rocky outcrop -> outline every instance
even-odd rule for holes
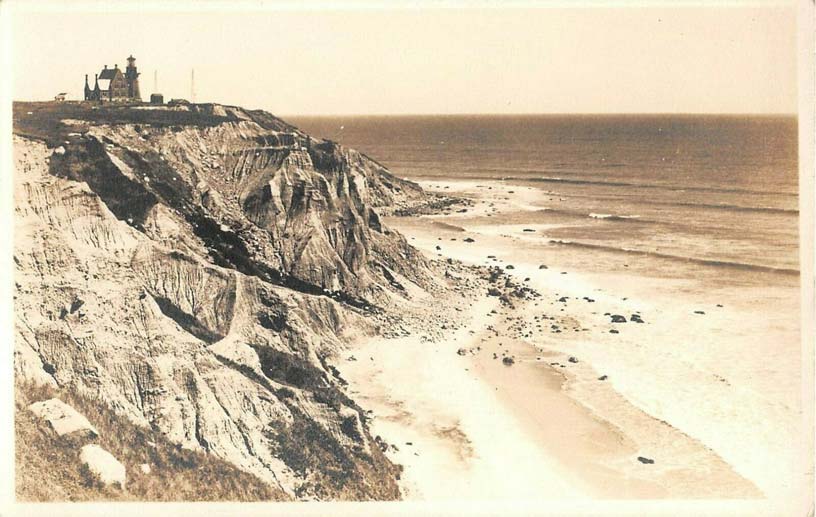
[[[327,141],[313,139],[269,114],[221,106],[190,106],[200,119],[185,111],[181,124],[167,114],[133,114],[135,108],[106,108],[61,121],[60,154],[39,141],[15,136],[15,305],[16,323],[15,372],[19,377],[56,386],[99,401],[136,424],[158,430],[172,442],[222,458],[296,497],[326,499],[392,499],[398,497],[398,470],[372,441],[363,410],[346,394],[330,360],[342,347],[345,334],[374,331],[367,314],[410,295],[404,286],[427,283],[426,265],[417,252],[379,220],[377,207],[402,206],[423,195],[417,186],[396,178],[364,155]],[[51,129],[17,124],[15,132],[36,135]]]
[[[98,436],[98,432],[91,424],[86,417],[75,410],[75,409],[58,399],[55,398],[34,403],[29,406],[29,410],[39,417],[47,421],[50,426],[58,436],[63,436],[76,433],[86,435],[92,437]]]
[[[118,484],[120,488],[125,488],[126,478],[126,468],[115,457],[98,445],[94,444],[87,444],[80,449],[80,460],[89,470],[94,475],[105,485],[111,485]]]

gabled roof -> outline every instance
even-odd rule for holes
[[[111,79],[102,79],[101,76],[98,80],[98,84],[101,90],[106,91],[110,89],[110,87]]]
[[[108,69],[103,69],[99,75],[100,80],[104,79],[108,79],[108,80],[116,78],[117,72],[121,73],[122,72],[118,69],[112,68],[106,68]]]

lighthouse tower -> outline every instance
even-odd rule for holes
[[[126,68],[125,77],[128,89],[128,97],[134,100],[141,101],[141,97],[140,92],[138,78],[139,74],[135,63],[135,58],[131,55],[127,60],[128,64]]]

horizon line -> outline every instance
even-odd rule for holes
[[[508,112],[472,112],[450,113],[332,113],[325,114],[317,113],[277,113],[270,111],[274,115],[282,118],[289,117],[387,117],[450,116],[772,116],[798,117],[799,112]]]

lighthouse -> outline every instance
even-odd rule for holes
[[[139,87],[138,76],[140,75],[135,64],[135,59],[131,54],[127,59],[128,64],[126,68],[125,77],[128,88],[128,98],[141,101],[141,97]]]

